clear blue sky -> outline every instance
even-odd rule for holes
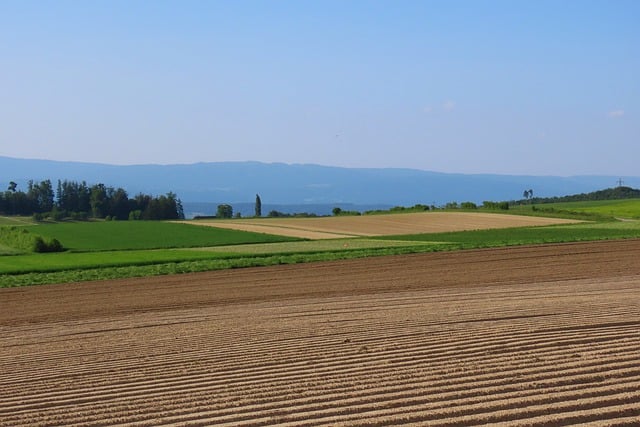
[[[50,1],[0,0],[0,156],[126,164],[256,160],[264,162],[307,163],[353,167],[404,167],[447,172],[552,175],[603,174],[640,176],[640,1],[540,1],[304,1]]]

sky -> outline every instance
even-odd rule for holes
[[[586,174],[640,177],[640,1],[601,0],[443,1],[274,0],[250,1],[144,1],[138,0],[54,1],[0,0],[0,156],[121,164],[163,164],[232,161],[304,163],[349,167],[400,167],[442,172],[569,176]]]

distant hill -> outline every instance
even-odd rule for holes
[[[92,163],[64,162],[0,157],[0,191],[6,189],[10,181],[16,181],[23,190],[28,180],[51,179],[54,183],[59,179],[102,183],[115,187],[124,187],[132,196],[139,192],[157,195],[173,191],[183,202],[186,214],[197,211],[197,205],[208,211],[201,214],[212,214],[211,206],[221,203],[252,205],[256,194],[260,194],[263,204],[263,212],[273,209],[287,212],[286,206],[295,205],[297,211],[321,213],[333,206],[372,209],[399,205],[410,206],[419,203],[429,205],[442,205],[450,201],[480,203],[485,200],[515,200],[521,198],[524,190],[533,189],[536,197],[551,197],[590,192],[614,185],[620,176],[576,176],[570,177],[440,173],[411,169],[363,169],[322,166],[318,165],[247,162],[200,163],[184,165],[144,165],[122,166]],[[640,177],[622,177],[627,185],[640,187]]]
[[[575,202],[590,201],[613,200],[640,198],[640,190],[625,186],[620,186],[613,188],[609,188],[588,193],[584,193],[555,197],[542,198],[536,197],[524,201],[530,203],[554,203]]]

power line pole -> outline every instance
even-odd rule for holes
[[[621,178],[617,181],[618,187],[622,187],[624,182]]]

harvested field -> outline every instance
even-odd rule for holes
[[[187,221],[191,224],[216,227],[310,239],[328,239],[346,237],[392,235],[426,233],[534,226],[575,223],[581,221],[553,218],[500,214],[456,212],[425,212],[416,213],[308,218],[273,218],[230,220],[207,220]]]
[[[640,239],[397,256],[105,282],[0,289],[0,426],[84,425],[216,425],[239,426],[277,425],[300,426],[337,425],[568,425],[637,425],[640,413]]]

